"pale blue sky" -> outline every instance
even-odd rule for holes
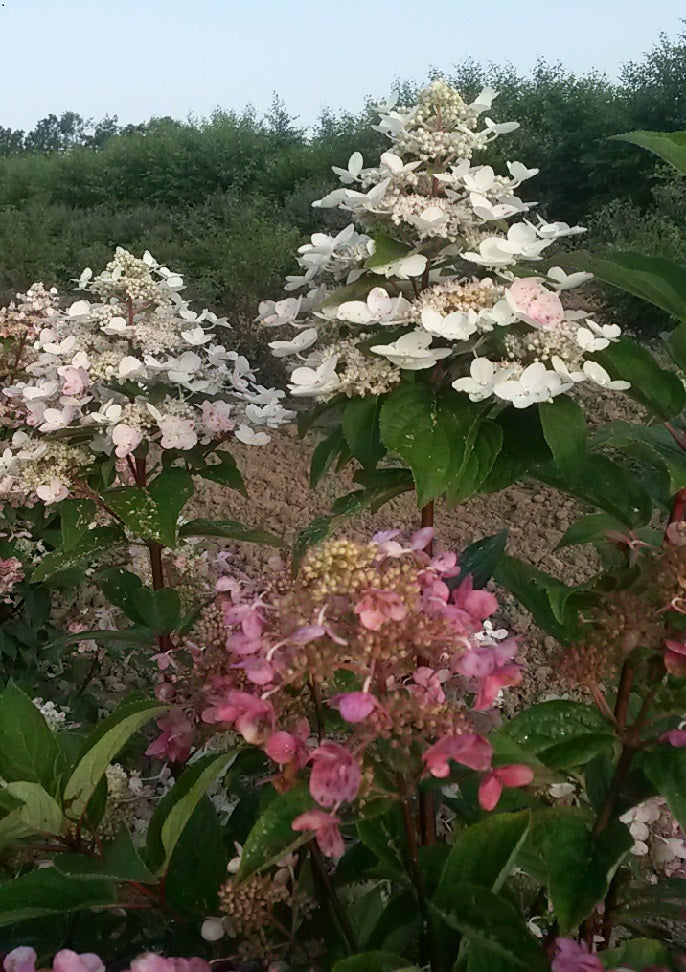
[[[596,67],[614,76],[623,61],[637,58],[657,40],[660,30],[676,37],[685,13],[683,0],[417,0],[4,0],[0,6],[0,125],[27,129],[47,113],[74,110],[86,116],[118,115],[121,123],[142,121],[153,115],[207,115],[214,107],[239,108],[250,101],[260,112],[267,109],[275,89],[304,124],[312,123],[323,106],[358,110],[366,94],[385,95],[396,78],[422,79],[431,65],[443,70],[468,57],[484,62],[511,63],[527,72],[539,55],[580,72]]]

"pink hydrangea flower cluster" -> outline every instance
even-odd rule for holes
[[[153,953],[145,953],[132,961],[127,972],[211,972],[211,966],[201,958],[166,958]],[[53,972],[105,972],[105,964],[96,953],[77,953],[69,949],[62,949],[55,954],[51,968]],[[3,960],[3,972],[36,972],[37,953],[31,946],[22,946],[12,950]],[[49,972],[51,970],[43,968],[42,972]]]
[[[9,594],[16,585],[24,579],[24,573],[22,563],[15,557],[8,557],[10,558],[0,559],[0,603],[5,602],[9,602]]]
[[[215,645],[195,646],[196,709],[201,724],[237,731],[248,744],[261,748],[276,767],[271,782],[282,792],[305,776],[316,807],[293,822],[294,830],[313,831],[324,854],[337,858],[344,851],[339,829],[341,807],[382,789],[373,769],[388,762],[388,751],[395,753],[413,787],[424,777],[448,778],[452,761],[482,774],[479,800],[487,811],[496,805],[503,787],[528,785],[534,775],[527,765],[493,766],[493,750],[483,732],[493,721],[492,706],[500,689],[518,683],[522,674],[515,660],[516,640],[484,623],[498,608],[491,592],[475,589],[469,576],[456,583],[459,570],[454,552],[431,557],[423,552],[432,533],[424,528],[403,545],[396,530],[376,535],[371,543],[362,544],[343,539],[326,542],[306,555],[295,579],[284,572],[264,591],[249,590],[230,577],[219,582],[218,605],[224,628]],[[162,733],[150,751],[177,757],[179,734],[187,740],[188,715],[180,705],[177,716],[160,721]]]
[[[57,298],[51,293],[39,321],[33,318],[24,338],[25,354],[21,369],[13,368],[3,390],[3,402],[12,410],[14,435],[0,443],[0,498],[9,498],[19,490],[50,504],[67,497],[74,472],[100,455],[125,460],[145,441],[165,450],[185,451],[233,437],[247,444],[262,445],[270,440],[269,431],[293,417],[281,404],[285,393],[259,385],[247,359],[224,345],[231,331],[228,322],[209,311],[195,312],[181,296],[182,277],[159,264],[148,252],[140,259],[118,247],[113,259],[97,277],[87,268],[78,284],[92,298],[75,300],[64,312],[56,306]]]

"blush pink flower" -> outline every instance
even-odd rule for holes
[[[581,943],[569,938],[559,938],[555,940],[556,952],[551,965],[551,972],[603,972],[604,968],[603,964],[597,955],[590,954],[585,943]]]
[[[339,829],[340,819],[319,809],[314,809],[303,814],[293,820],[291,827],[294,831],[299,832],[309,831],[313,832],[318,846],[325,856],[332,859],[338,859],[344,855],[344,843]]]
[[[345,720],[352,724],[363,722],[379,705],[378,699],[369,692],[352,692],[337,695],[331,698],[328,704],[337,709]]]
[[[671,730],[663,734],[659,738],[660,741],[669,743],[672,746],[677,748],[686,746],[686,729],[677,729]]]
[[[454,661],[453,669],[466,677],[477,679],[479,684],[478,694],[474,704],[474,709],[482,711],[490,707],[502,687],[519,684],[522,676],[520,667],[512,662],[517,650],[517,641],[513,638],[496,645],[474,644]]]
[[[82,367],[65,366],[57,369],[63,380],[62,393],[67,396],[77,396],[87,389],[90,383],[90,379],[87,371]]]
[[[308,761],[309,753],[304,741],[293,734],[280,730],[271,734],[264,746],[265,753],[275,762],[282,766],[292,764],[299,768],[304,767]]]
[[[53,961],[52,968],[53,972],[105,972],[105,966],[99,956],[93,953],[86,953],[80,954],[68,949],[62,949],[55,954]]]
[[[202,720],[207,723],[221,723],[234,724],[236,729],[250,745],[262,745],[273,732],[275,721],[275,715],[273,707],[269,702],[249,693],[240,691],[229,691],[221,702],[203,711]]]
[[[311,795],[320,805],[335,809],[344,801],[353,801],[358,793],[361,776],[359,765],[349,751],[338,743],[325,741],[311,755],[312,768],[309,785]]]
[[[508,765],[494,768],[484,776],[479,787],[478,800],[482,809],[490,811],[497,805],[504,787],[518,787],[528,785],[534,779],[534,773],[530,766],[522,764],[510,764]]]
[[[415,694],[420,693],[420,697],[422,697],[430,704],[442,705],[446,701],[446,696],[442,686],[449,673],[442,671],[435,671],[427,666],[420,666],[414,673],[412,677]]]
[[[115,455],[121,459],[133,452],[141,442],[143,438],[143,433],[138,429],[124,423],[120,423],[113,428],[111,434],[111,438],[115,448]]]
[[[362,596],[355,606],[354,611],[359,617],[361,624],[370,631],[377,631],[388,621],[401,621],[406,615],[405,605],[400,595],[392,591],[368,590]]]
[[[231,405],[222,401],[211,402],[206,401],[201,404],[202,416],[202,427],[209,433],[213,435],[217,435],[231,430],[234,426],[234,422],[231,417]]]
[[[452,593],[451,602],[457,609],[466,613],[478,626],[495,612],[498,606],[495,596],[486,590],[480,589],[474,589],[472,576],[470,573]]]
[[[677,677],[686,677],[686,643],[666,639],[665,643],[667,650],[664,656],[664,661],[665,667],[669,673]]]
[[[154,756],[162,760],[166,759],[172,762],[185,762],[189,757],[194,739],[195,731],[193,724],[181,709],[176,709],[157,720],[157,725],[161,732],[159,736],[150,744],[146,751],[146,755]]]
[[[176,449],[184,451],[192,449],[197,443],[197,436],[192,419],[182,419],[172,414],[159,419],[157,423],[162,435],[160,444],[163,449]]]
[[[131,962],[130,969],[126,972],[211,972],[211,966],[204,960],[196,957],[190,958],[166,958],[154,953],[147,953],[138,957]]]
[[[529,324],[543,328],[552,328],[564,321],[564,309],[558,294],[547,290],[534,278],[521,278],[514,281],[510,287],[505,293],[506,300],[513,312]]]
[[[444,737],[425,751],[422,757],[426,768],[432,776],[442,779],[450,775],[449,761],[452,760],[476,771],[484,772],[490,768],[492,759],[492,746],[484,737],[474,734],[464,734]]]
[[[3,961],[3,968],[4,972],[34,972],[37,954],[33,948],[28,946],[19,946],[8,953]]]

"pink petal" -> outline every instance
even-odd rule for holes
[[[489,772],[482,780],[479,787],[478,796],[479,805],[486,811],[492,811],[497,804],[500,798],[502,791],[502,785],[495,772]]]
[[[510,764],[505,766],[497,767],[494,771],[505,787],[517,787],[527,785],[533,781],[534,777],[534,772],[531,767],[524,764]]]

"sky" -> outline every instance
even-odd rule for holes
[[[624,61],[637,59],[656,42],[662,30],[673,38],[681,32],[686,14],[682,0],[396,0],[0,0],[0,126],[27,129],[48,114],[71,110],[95,119],[116,114],[121,124],[142,122],[152,116],[206,116],[215,108],[238,109],[250,103],[262,114],[277,92],[302,125],[312,125],[323,107],[358,111],[368,94],[384,98],[396,79],[423,80],[431,66],[445,71],[468,58],[483,62],[508,63],[527,73],[540,56],[580,73],[597,68],[615,77]]]

